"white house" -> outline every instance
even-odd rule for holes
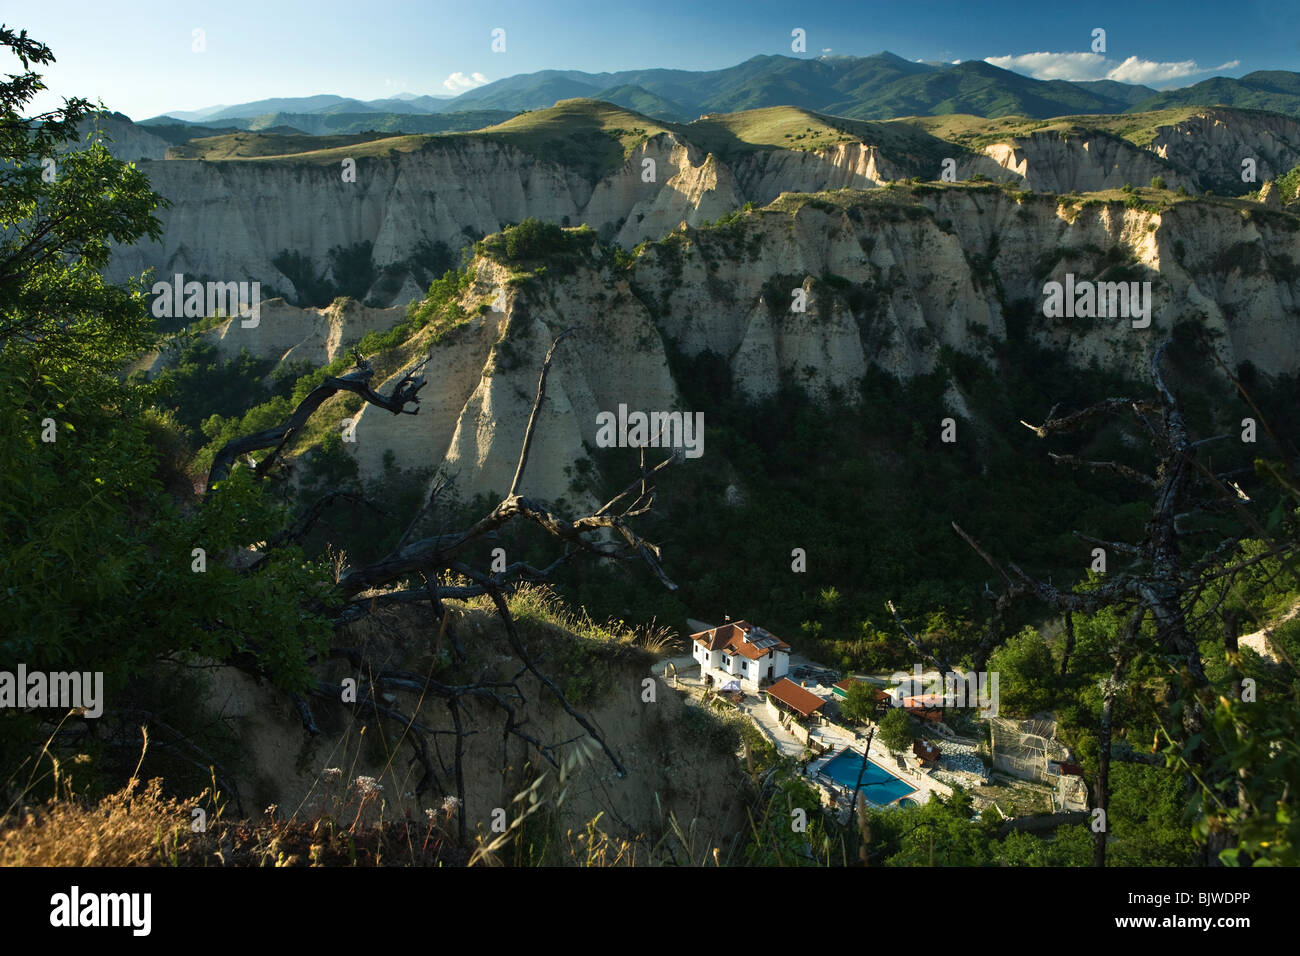
[[[701,667],[701,676],[712,674],[715,680],[723,684],[735,679],[748,691],[757,692],[761,681],[774,682],[785,676],[789,669],[790,646],[764,629],[740,620],[692,635],[692,655]]]

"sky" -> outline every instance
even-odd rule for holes
[[[330,93],[369,100],[403,93],[447,95],[512,75],[546,69],[574,69],[592,72],[658,67],[705,70],[731,66],[758,54],[865,55],[887,50],[909,59],[946,62],[979,59],[1041,79],[1115,79],[1163,89],[1263,69],[1300,70],[1300,5],[1252,0],[1214,3],[1138,0],[1036,4],[1028,0],[1009,2],[767,2],[763,0],[660,0],[486,2],[337,2],[333,0],[225,0],[215,4],[165,0],[61,0],[57,3],[0,2],[0,22],[49,45],[58,62],[42,70],[49,90],[32,105],[36,110],[58,105],[62,96],[83,96],[139,120],[159,114],[262,99]],[[806,52],[791,52],[792,30],[805,30]],[[1105,53],[1093,53],[1095,29],[1105,30]],[[504,30],[505,52],[492,51],[493,30]],[[11,57],[0,72],[16,73],[21,65]]]

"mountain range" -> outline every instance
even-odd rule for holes
[[[836,56],[805,58],[763,54],[731,67],[708,71],[645,69],[596,74],[573,70],[546,70],[503,78],[452,97],[405,95],[368,101],[327,94],[298,98],[277,98],[164,115],[144,123],[184,122],[253,128],[285,124],[286,114],[326,117],[342,114],[382,114],[412,117],[470,111],[518,112],[547,108],[559,100],[580,97],[606,101],[664,121],[688,121],[710,112],[732,112],[772,106],[792,106],[861,120],[961,113],[990,117],[1017,115],[1041,118],[1072,114],[1129,113],[1179,106],[1229,106],[1268,110],[1290,115],[1300,114],[1300,74],[1284,71],[1258,71],[1239,78],[1215,77],[1181,89],[1158,91],[1149,87],[1109,80],[1087,81],[1039,80],[977,60],[948,64],[912,62],[887,51],[866,57]],[[344,124],[336,122],[327,131],[346,132]]]

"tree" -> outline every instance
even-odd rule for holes
[[[873,836],[871,855],[873,865],[877,858],[887,866],[982,866],[992,861],[990,850],[992,834],[987,823],[972,823],[973,798],[959,788],[949,799],[934,795],[921,806],[912,808],[892,808],[870,812],[870,829]]]
[[[816,853],[827,852],[826,830],[821,811],[821,797],[818,790],[800,776],[789,776],[779,779],[766,802],[762,816],[751,822],[750,840],[745,849],[746,860],[751,866],[816,866]]]
[[[915,737],[915,731],[911,716],[902,708],[891,708],[879,722],[880,739],[891,752],[901,752],[910,748]]]
[[[843,703],[840,707],[840,712],[847,720],[857,723],[865,723],[874,715],[876,707],[875,690],[873,686],[863,681],[854,681],[850,685]]]
[[[1282,461],[1257,460],[1253,469],[1216,473],[1203,459],[1202,447],[1232,434],[1193,439],[1181,404],[1166,383],[1162,366],[1171,341],[1153,351],[1150,368],[1156,392],[1154,399],[1110,398],[1064,416],[1054,407],[1040,426],[1022,422],[1041,439],[1078,431],[1117,415],[1132,421],[1154,449],[1156,468],[1144,470],[1118,460],[1089,460],[1053,453],[1056,462],[1112,474],[1141,487],[1153,502],[1143,538],[1138,544],[1079,537],[1127,560],[1127,566],[1107,572],[1104,582],[1067,592],[1030,575],[1014,564],[1004,567],[955,522],[953,528],[999,576],[1005,588],[995,601],[987,635],[975,655],[977,665],[1000,642],[1002,618],[1018,600],[1031,596],[1070,617],[1108,611],[1124,619],[1106,650],[1113,667],[1101,683],[1094,808],[1110,810],[1112,742],[1117,707],[1130,691],[1128,679],[1149,672],[1160,676],[1163,693],[1151,712],[1168,769],[1183,775],[1183,792],[1199,816],[1193,828],[1203,863],[1295,862],[1298,825],[1286,805],[1300,764],[1293,742],[1299,714],[1293,689],[1267,706],[1256,705],[1254,692],[1247,693],[1237,642],[1238,617],[1227,598],[1264,558],[1276,561],[1278,575],[1300,588],[1300,537],[1294,517],[1300,494],[1293,450],[1283,447],[1249,396],[1211,348],[1203,348],[1242,395],[1282,456]],[[1214,685],[1201,650],[1217,645],[1229,664],[1227,677]],[[1094,866],[1106,866],[1108,835],[1104,826],[1094,834]],[[1247,532],[1268,543],[1255,556],[1242,556]],[[1267,528],[1252,511],[1266,502],[1275,505]]]
[[[1055,667],[1051,652],[1038,630],[1032,627],[1025,627],[990,656],[987,666],[989,673],[999,673],[999,714],[1024,717],[1050,707],[1052,702],[1052,689],[1055,683]]]
[[[1057,828],[1050,842],[1035,834],[1013,831],[1000,841],[991,845],[993,860],[997,864],[1007,866],[1087,866],[1091,860],[1092,832],[1085,826],[1070,825]]]
[[[1186,800],[1180,777],[1161,767],[1120,761],[1113,769],[1109,825],[1113,840],[1111,851],[1115,864],[1137,866],[1194,866],[1197,854],[1189,823],[1185,816]]]
[[[163,204],[139,169],[114,159],[98,140],[76,150],[77,128],[92,115],[87,100],[65,100],[64,107],[27,119],[20,114],[43,85],[31,66],[55,61],[47,46],[0,27],[0,48],[18,57],[25,71],[0,84],[0,453],[0,588],[6,595],[5,628],[0,640],[0,660],[24,663],[30,671],[102,671],[106,698],[113,700],[160,658],[180,654],[241,658],[291,688],[306,684],[306,657],[329,636],[328,619],[285,596],[318,593],[326,575],[291,548],[274,557],[257,577],[246,575],[226,558],[273,533],[281,519],[244,475],[199,510],[171,493],[186,486],[175,419],[153,408],[151,386],[121,381],[121,367],[157,339],[139,279],[115,286],[101,276],[112,246],[161,235],[154,211]],[[65,714],[52,709],[6,719],[0,735],[0,763],[17,768],[32,754],[29,745],[46,737],[41,721],[59,722]],[[125,742],[104,733],[102,744],[138,748],[138,735]],[[81,734],[74,720],[63,733]]]

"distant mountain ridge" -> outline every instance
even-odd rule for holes
[[[1239,78],[1215,77],[1187,87],[1160,92],[1145,86],[1109,80],[1086,81],[1038,80],[976,59],[953,64],[917,63],[885,51],[867,57],[840,56],[805,58],[764,54],[720,70],[638,69],[603,74],[569,70],[546,70],[503,78],[449,98],[408,94],[366,102],[332,94],[295,98],[276,98],[157,117],[143,122],[227,122],[272,114],[395,114],[424,115],[471,111],[519,112],[547,108],[559,100],[582,97],[602,100],[665,121],[689,121],[704,113],[741,111],[773,106],[793,106],[850,118],[874,120],[959,113],[988,117],[1019,115],[1042,118],[1064,115],[1140,112],[1177,106],[1225,106],[1268,110],[1292,116],[1300,115],[1300,73],[1262,70]]]

